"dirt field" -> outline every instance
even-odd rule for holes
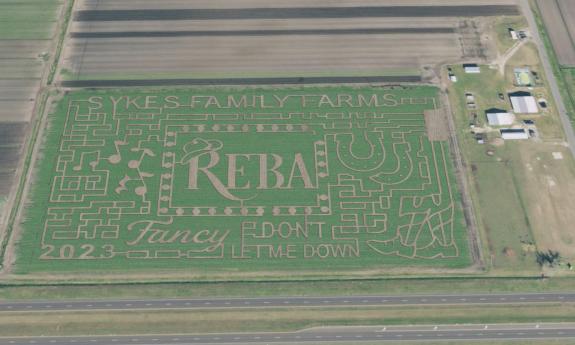
[[[570,0],[536,0],[542,15],[560,64],[570,66],[575,66],[575,23],[572,18],[575,18],[575,2]]]
[[[66,80],[61,82],[62,87],[73,88],[84,87],[97,88],[137,87],[170,86],[174,87],[183,86],[213,86],[217,85],[234,86],[253,86],[276,85],[300,85],[304,84],[308,85],[319,84],[390,84],[413,83],[421,82],[421,77],[417,76],[379,76],[371,77],[367,76],[363,77],[339,77],[274,77],[252,78],[224,78],[158,79],[125,79],[81,80]]]
[[[58,15],[64,0],[33,0],[25,2],[11,1],[2,1],[0,13],[0,228],[4,225],[10,206],[10,194],[13,189],[20,157],[26,138],[26,129],[31,118],[44,69],[48,60],[47,55],[51,49],[52,43],[51,38],[55,35]]]
[[[105,39],[81,41],[74,44],[74,50],[80,52],[69,57],[74,61],[78,61],[77,67],[84,75],[95,75],[103,72],[116,74],[159,73],[174,73],[185,71],[212,75],[242,73],[257,75],[282,71],[297,72],[330,71],[335,73],[343,69],[366,70],[416,68],[422,60],[433,64],[437,64],[449,57],[459,55],[459,47],[453,35],[393,35],[393,38],[376,35],[347,35],[345,46],[341,46],[342,38],[338,36],[310,36],[296,35],[279,37],[202,37],[178,38],[157,40],[150,49],[151,39],[130,39],[129,43],[119,39]],[[402,49],[395,49],[399,45],[404,45]]]
[[[292,76],[329,75],[385,75],[392,73],[407,75],[419,75],[422,66],[433,66],[466,58],[482,60],[487,53],[481,43],[479,30],[473,20],[461,17],[488,16],[518,13],[513,0],[466,1],[462,0],[437,2],[425,1],[386,1],[383,8],[381,1],[273,1],[251,0],[210,2],[173,0],[162,3],[160,11],[156,2],[146,0],[130,1],[99,1],[86,0],[78,2],[65,54],[63,79],[106,79],[165,78],[204,78],[288,75]]]
[[[44,52],[49,52],[51,45],[51,40],[46,38],[53,36],[56,24],[56,17],[61,7],[62,1],[56,0],[41,1],[37,0],[21,4],[12,3],[3,5],[0,17],[0,121],[27,121],[31,114],[30,112],[39,83],[44,65],[40,55]],[[33,24],[22,25],[19,19],[24,16],[35,18],[39,13],[43,13],[44,18],[36,20]],[[41,33],[35,34],[30,28],[37,28]]]
[[[223,8],[229,8],[231,3],[233,3],[233,8],[270,8],[279,7],[283,8],[296,7],[314,7],[333,6],[344,7],[367,6],[382,6],[382,0],[274,0],[220,0],[216,1],[212,0],[196,0],[192,2],[184,0],[163,0],[161,4],[162,9],[197,8],[208,8],[212,9]],[[467,5],[512,5],[516,3],[515,0],[385,0],[385,6],[419,6],[444,5],[448,6]],[[89,9],[108,10],[143,9],[153,9],[158,8],[158,1],[154,0],[111,1],[91,0],[84,0],[79,4],[78,9]]]
[[[548,144],[519,150],[524,166],[517,168],[521,185],[529,186],[525,191],[524,197],[526,201],[527,212],[532,228],[538,230],[533,232],[539,250],[558,250],[564,258],[570,259],[575,257],[575,233],[572,228],[575,221],[575,215],[572,211],[575,207],[575,182],[573,178],[575,174],[575,165],[567,148],[556,145]]]

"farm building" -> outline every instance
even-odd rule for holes
[[[529,134],[524,130],[526,129],[512,129],[506,128],[508,129],[502,129],[500,130],[501,136],[504,140],[522,140],[529,139]]]
[[[474,74],[481,73],[480,67],[476,64],[464,64],[463,66],[465,73],[470,74]]]
[[[508,31],[510,36],[512,40],[517,40],[519,38],[517,33],[513,28],[509,28]]]
[[[511,93],[509,95],[514,112],[520,114],[531,114],[538,113],[539,111],[535,98],[528,92],[517,92]]]
[[[515,116],[512,114],[506,111],[498,109],[490,109],[486,111],[487,118],[489,126],[499,126],[512,125],[515,120]]]

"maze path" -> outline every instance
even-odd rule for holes
[[[78,267],[121,267],[126,261],[140,266],[189,267],[208,270],[232,268],[258,271],[269,267],[288,268],[298,261],[301,268],[331,267],[340,269],[402,264],[462,266],[468,262],[464,228],[456,187],[453,183],[448,147],[442,132],[429,141],[430,116],[423,111],[436,109],[433,90],[415,97],[412,90],[350,89],[343,93],[334,89],[314,89],[315,92],[280,90],[261,96],[261,102],[248,103],[249,97],[238,91],[194,98],[188,95],[159,97],[147,95],[105,97],[81,95],[69,98],[53,120],[51,138],[58,149],[44,153],[50,171],[39,180],[50,188],[33,196],[46,206],[42,216],[28,215],[25,235],[40,234],[39,241],[29,240],[20,252],[31,250],[27,263],[34,268],[50,263],[58,270],[72,270]],[[265,106],[264,97],[277,100],[276,106]],[[391,102],[378,104],[373,97]]]

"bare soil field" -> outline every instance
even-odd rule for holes
[[[23,58],[37,58],[40,53],[49,50],[50,45],[50,41],[46,40],[0,40],[0,51],[3,58],[14,58],[18,59]]]
[[[356,84],[389,83],[393,84],[400,83],[416,83],[421,81],[420,76],[384,76],[374,77],[366,76],[362,77],[357,77],[279,77],[257,78],[212,78],[174,79],[114,79],[92,80],[66,80],[61,82],[62,87],[88,87],[93,88],[97,87],[101,88],[108,87],[133,87],[168,86],[203,86],[226,85],[248,86],[249,85],[259,86],[264,85],[284,85],[307,84]]]
[[[385,69],[416,68],[422,63],[437,64],[452,56],[457,56],[460,52],[458,43],[453,34],[433,34],[421,35],[396,34],[392,35],[347,35],[344,39],[339,35],[297,35],[269,36],[187,37],[167,38],[159,40],[144,38],[121,39],[75,40],[72,47],[74,52],[68,58],[74,62],[73,66],[83,74],[92,75],[105,72],[121,75],[127,73],[136,74],[140,72],[151,73],[176,73],[180,71],[215,74],[222,73],[272,73],[280,71],[289,71],[295,73],[309,71],[371,70]]]
[[[121,21],[154,20],[178,20],[255,19],[288,19],[307,18],[311,19],[322,18],[365,18],[388,17],[470,17],[481,16],[514,15],[518,14],[517,8],[512,5],[494,5],[444,6],[375,6],[353,7],[319,7],[265,8],[193,9],[154,9],[144,10],[140,9],[126,10],[92,10],[78,11],[74,20],[83,21]]]
[[[343,29],[418,29],[455,28],[458,21],[453,19],[448,21],[444,18],[423,18],[425,25],[410,18],[399,18],[386,18],[382,20],[378,18],[357,18],[353,20],[329,19],[314,20],[300,19],[280,19],[256,21],[250,20],[219,20],[201,21],[187,20],[167,22],[161,21],[121,21],[112,23],[108,22],[71,22],[71,28],[72,34],[87,33],[116,32],[140,32],[192,31],[206,32],[252,30],[301,30],[322,29],[326,30]]]
[[[440,27],[436,28],[369,28],[333,29],[307,29],[285,30],[238,30],[190,31],[135,31],[113,32],[75,32],[70,35],[74,38],[122,38],[131,37],[135,38],[158,37],[200,37],[204,36],[208,37],[239,36],[276,36],[305,35],[337,35],[392,34],[446,34],[455,32],[454,28],[447,28]]]
[[[4,122],[0,124],[0,195],[6,195],[10,192],[14,179],[14,173],[17,167],[23,145],[27,123],[23,122]]]
[[[226,0],[196,0],[192,2],[184,0],[163,0],[160,6],[164,9],[199,8],[215,9],[222,8],[271,8],[280,7],[284,8],[295,7],[327,7],[331,6],[344,7],[369,6],[382,6],[382,0],[293,0],[289,1],[283,0],[236,0],[232,1]],[[385,6],[431,6],[436,5],[453,6],[476,5],[512,5],[517,2],[514,0],[385,0]],[[107,1],[95,0],[84,0],[79,4],[78,9],[118,10],[135,9],[158,9],[158,0]]]
[[[58,16],[66,0],[28,0],[26,1],[0,1],[0,227],[4,229],[16,190],[22,152],[26,142],[28,125],[34,110],[36,99],[44,72],[50,61],[52,46],[52,38],[57,36]],[[3,230],[0,234],[0,243],[4,240],[4,234]]]
[[[0,43],[0,123],[18,121],[24,122],[28,121],[44,66],[42,55],[50,50],[51,40],[45,38],[55,35],[56,19],[61,7],[63,0],[34,0],[32,1],[3,3],[1,14]],[[21,18],[35,19],[38,15],[42,20],[33,20],[23,25]],[[41,34],[34,35],[34,32],[41,32]]]
[[[98,1],[84,0],[77,3],[63,62],[63,79],[72,80],[123,79],[155,79],[188,78],[267,77],[288,76],[301,77],[320,75],[384,76],[393,72],[410,76],[419,75],[423,66],[435,66],[468,58],[482,60],[488,55],[481,43],[480,30],[472,17],[519,14],[514,0],[494,0],[478,1],[462,0],[433,2],[425,0],[387,1],[383,7],[381,1],[284,1],[241,0],[237,1],[190,1],[173,0],[160,3],[146,0],[128,1]]]
[[[575,23],[572,18],[575,18],[575,1],[567,0],[537,0],[537,3],[550,36],[553,47],[557,55],[560,64],[568,66],[575,66]]]
[[[0,80],[0,101],[28,101],[33,98],[35,94],[34,90],[38,85],[38,81],[34,79],[18,79],[14,80]]]

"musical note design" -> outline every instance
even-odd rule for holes
[[[108,161],[112,164],[116,164],[120,163],[122,158],[120,152],[119,146],[125,145],[127,144],[125,141],[117,140],[113,142],[115,147],[116,153],[108,157]]]

